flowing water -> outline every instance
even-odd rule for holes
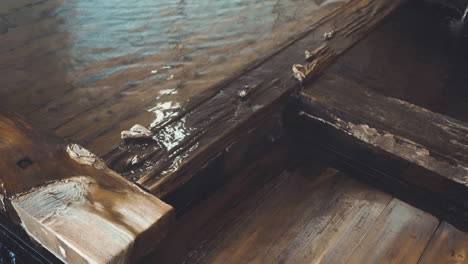
[[[120,132],[138,123],[149,127],[177,114],[176,106],[184,107],[186,102],[212,85],[240,69],[246,64],[308,26],[322,16],[332,11],[345,1],[329,0],[266,0],[262,1],[242,0],[75,0],[2,0],[0,7],[0,107],[22,114],[59,136],[77,141],[99,154],[105,153],[120,140]]]

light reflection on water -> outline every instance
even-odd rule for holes
[[[41,121],[45,128],[53,131],[59,136],[72,139],[100,154],[104,152],[119,139],[119,131],[127,129],[137,122],[147,126],[153,122],[154,115],[145,114],[148,110],[170,101],[183,105],[186,101],[240,68],[256,57],[307,26],[312,12],[337,0],[266,0],[262,1],[242,0],[176,0],[2,0],[0,4],[0,89],[0,104],[9,110],[19,112],[32,119]],[[174,91],[169,94],[159,93],[167,90]],[[156,119],[160,119],[162,114],[157,114]]]

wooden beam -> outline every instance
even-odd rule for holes
[[[440,175],[454,182],[468,187],[468,125],[462,122],[394,98],[384,96],[364,87],[351,83],[334,73],[330,73],[311,85],[301,94],[301,103],[305,116],[336,128],[359,140],[423,167]]]
[[[467,228],[468,210],[468,125],[462,122],[403,101],[380,94],[368,87],[364,83],[351,80],[330,69],[320,78],[305,85],[305,89],[300,95],[300,121],[296,127],[303,136],[302,140],[316,143],[340,156],[341,161],[354,169],[368,171],[366,180],[376,183],[399,196],[403,195],[419,204],[424,203],[426,209],[455,223],[463,228]]]
[[[66,263],[125,263],[132,261],[154,249],[157,240],[161,239],[171,218],[172,208],[155,197],[145,192],[108,168],[100,158],[76,144],[65,144],[59,140],[42,135],[18,117],[13,115],[0,115],[0,167],[2,171],[0,178],[1,203],[3,212],[13,221],[21,225],[31,237]]]
[[[151,140],[140,140],[126,141],[106,155],[105,159],[111,167],[133,181],[137,182],[158,196],[163,197],[184,185],[197,171],[225,153],[233,146],[244,145],[244,141],[240,139],[258,126],[259,121],[275,116],[280,116],[283,108],[290,96],[299,85],[293,78],[291,66],[303,62],[305,50],[310,52],[327,45],[327,59],[314,66],[313,74],[317,75],[331,63],[334,58],[346,50],[373,28],[377,23],[401,4],[404,0],[350,0],[332,13],[318,20],[306,30],[283,43],[276,49],[253,62],[243,70],[210,89],[192,102],[183,114],[159,127],[152,129],[154,134]],[[275,138],[275,131],[264,134],[265,138]]]

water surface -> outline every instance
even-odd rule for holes
[[[128,128],[137,123],[147,126],[174,116],[178,109],[158,109],[158,105],[179,105],[183,108],[187,101],[293,35],[307,28],[311,23],[340,5],[344,1],[326,0],[222,0],[52,0],[2,0],[0,4],[0,100],[2,108],[21,113],[61,137],[68,138],[83,144],[102,155],[119,142],[120,131]]]

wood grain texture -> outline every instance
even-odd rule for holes
[[[304,32],[292,37],[278,48],[258,59],[237,74],[214,86],[193,101],[181,115],[153,129],[155,142],[125,142],[105,156],[105,160],[116,170],[159,196],[164,196],[185,183],[192,177],[195,168],[205,167],[215,156],[219,155],[239,137],[252,129],[258,121],[275,113],[281,112],[281,106],[298,85],[292,78],[291,65],[304,62],[304,50],[313,50],[327,42],[331,54],[324,65],[328,65],[334,57],[338,56],[366,34],[372,27],[404,1],[368,0],[354,0],[348,2],[328,16],[312,25]],[[139,164],[128,166],[134,157],[139,157]],[[313,75],[318,75],[325,67],[318,67]],[[175,141],[171,138],[176,133],[183,136]],[[324,38],[324,34],[334,32],[332,38]],[[248,96],[240,96],[246,87],[248,88]],[[172,141],[169,145],[164,145],[167,140]]]
[[[44,136],[16,116],[0,115],[0,153],[2,157],[0,164],[2,170],[0,191],[3,210],[14,221],[21,224],[30,236],[66,263],[125,263],[136,259],[155,247],[157,241],[164,236],[173,208],[129,182],[113,171],[107,168],[102,160],[76,144],[65,145],[58,140]]]
[[[441,264],[463,264],[468,263],[468,234],[457,229],[448,223],[446,222],[442,222],[431,240],[422,257],[418,263],[421,264],[430,264],[434,263]]]
[[[355,138],[437,173],[459,184],[468,185],[468,168],[467,164],[468,156],[467,148],[468,144],[466,134],[468,130],[468,125],[462,122],[397,99],[385,96],[371,90],[364,85],[360,85],[354,82],[348,82],[349,79],[335,73],[328,73],[316,82],[308,86],[301,96],[301,101],[305,111],[310,117],[341,130]]]
[[[394,198],[373,226],[361,240],[352,254],[346,262],[351,264],[380,263],[407,263],[405,264],[417,263],[420,257],[438,226],[438,220],[433,216]]]
[[[397,11],[376,30],[372,32],[340,58],[319,78],[305,84],[300,96],[301,120],[295,128],[302,134],[301,140],[312,142],[340,156],[345,166],[369,172],[362,179],[378,184],[389,192],[426,209],[465,230],[468,222],[468,124],[462,121],[466,111],[463,111],[463,93],[449,86],[460,86],[463,91],[464,84],[458,82],[467,75],[456,70],[452,64],[456,61],[456,54],[445,51],[450,45],[444,42],[434,44],[430,43],[428,24],[434,25],[435,21],[428,22],[430,17],[438,13],[433,5],[412,2]],[[456,118],[435,112],[424,107],[453,114]],[[430,47],[421,50],[425,40]]]
[[[232,179],[203,201],[177,219],[169,234],[152,255],[144,259],[143,263],[180,263],[185,260],[190,263],[202,258],[209,249],[216,246],[220,238],[219,234],[224,234],[244,216],[251,213],[263,199],[265,193],[255,194],[261,189],[266,189],[265,185],[274,186],[271,182],[288,167],[295,163],[295,154],[290,148],[288,144],[275,144],[274,148],[269,152],[257,158],[235,175]],[[324,166],[316,164],[318,170]],[[250,198],[253,194],[256,198]]]
[[[217,217],[207,221],[201,235],[193,250],[186,255],[185,263],[312,263],[332,263],[351,253],[353,248],[378,217],[391,199],[390,196],[357,182],[333,169],[317,162],[309,167],[283,173],[269,182],[227,211]],[[221,189],[218,196],[224,197]]]

